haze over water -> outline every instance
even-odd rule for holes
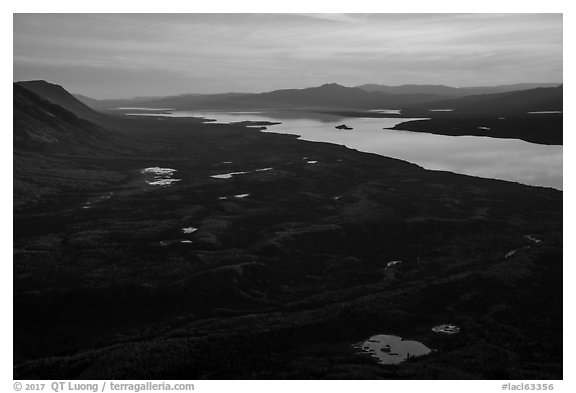
[[[268,126],[267,132],[298,134],[303,140],[328,142],[343,145],[360,151],[374,153],[415,163],[427,169],[442,170],[476,176],[512,181],[530,185],[550,187],[562,190],[562,146],[553,146],[530,143],[521,140],[471,136],[448,136],[387,129],[410,119],[392,118],[346,118],[330,114],[293,111],[243,111],[239,112],[209,111],[174,111],[168,114],[145,113],[152,116],[187,117],[199,117],[215,119],[217,123],[231,123],[249,120],[258,121],[281,122],[281,124]],[[354,129],[349,131],[334,129],[338,124],[345,124]]]

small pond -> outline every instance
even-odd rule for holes
[[[417,341],[405,340],[398,336],[392,335],[376,335],[363,342],[354,345],[353,348],[362,353],[370,354],[378,363],[388,365],[399,364],[412,357],[416,357],[428,355],[432,350],[423,344]]]

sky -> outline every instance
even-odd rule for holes
[[[562,82],[562,14],[14,14],[13,81],[41,79],[60,84],[70,91],[98,99],[197,93],[260,92],[286,88],[301,88],[336,82],[348,86],[375,83],[390,85],[415,84],[443,84],[453,86],[480,86],[532,82]]]

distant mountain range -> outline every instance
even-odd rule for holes
[[[77,99],[94,108],[101,109],[113,109],[121,107],[136,107],[169,108],[179,110],[210,109],[276,109],[281,108],[290,109],[301,108],[346,109],[391,109],[421,107],[431,103],[451,104],[448,100],[475,95],[496,94],[530,90],[537,88],[553,88],[559,85],[554,83],[520,84],[485,87],[458,88],[441,85],[406,85],[400,86],[366,85],[355,87],[347,87],[334,83],[314,87],[299,89],[286,89],[260,93],[191,94],[162,97],[139,97],[131,99],[96,100],[80,95],[76,95]],[[483,97],[477,101],[486,101]]]
[[[353,108],[374,109],[389,105],[400,105],[429,102],[443,98],[442,96],[427,94],[416,94],[394,95],[378,92],[369,92],[362,89],[347,87],[333,83],[302,89],[285,89],[262,93],[232,93],[203,95],[199,94],[187,94],[174,96],[151,98],[139,98],[120,100],[94,100],[87,97],[78,95],[76,98],[91,106],[101,109],[109,109],[121,107],[133,107],[137,106],[163,108],[186,109],[243,109],[266,108]]]
[[[523,115],[529,112],[550,111],[563,111],[563,86],[561,85],[556,87],[540,88],[502,93],[474,95],[444,100],[435,101],[431,103],[411,105],[403,108],[402,113],[406,115],[431,116],[458,116],[481,115],[509,115],[514,114],[519,115]],[[450,109],[450,112],[430,112],[439,109]]]
[[[493,86],[469,87],[454,87],[443,85],[420,85],[410,84],[397,86],[393,86],[374,84],[366,84],[355,87],[371,92],[380,92],[390,94],[404,95],[409,94],[426,94],[448,96],[457,96],[459,97],[471,95],[501,93],[532,89],[546,87],[557,87],[560,83],[523,83],[519,84],[513,84]]]

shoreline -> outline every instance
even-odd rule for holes
[[[277,125],[283,125],[284,121],[253,120],[233,121],[226,119],[216,123],[209,113],[203,113],[204,117],[192,117],[168,116],[148,114],[144,117],[153,117],[159,119],[193,119],[206,123],[234,126],[243,126],[268,133],[272,133],[292,135],[303,140],[328,142],[338,145],[342,144],[359,151],[372,153],[385,157],[391,157],[415,164],[431,170],[443,170],[455,173],[491,179],[495,179],[514,182],[531,186],[549,187],[556,189],[562,189],[562,184],[556,179],[538,178],[530,183],[530,179],[511,173],[501,173],[490,170],[484,170],[478,166],[479,162],[474,163],[460,162],[449,159],[445,162],[436,162],[425,156],[421,157],[406,152],[394,155],[390,148],[371,149],[367,146],[362,147],[362,143],[358,144],[353,141],[339,141],[337,136],[331,138],[328,134],[320,137],[298,133],[293,128],[288,131],[280,131],[281,127],[273,127]],[[524,139],[506,135],[494,135],[499,133],[476,128],[470,132],[439,132],[435,129],[429,129],[418,131],[409,125],[418,124],[422,127],[431,127],[427,122],[431,119],[411,118],[385,130],[393,130],[413,132],[419,132],[432,135],[441,135],[450,137],[463,136],[486,137],[491,138],[495,141],[499,139],[513,139],[530,143],[535,142],[529,138]],[[399,115],[392,115],[376,113],[376,116],[371,116],[372,112],[354,112],[356,117],[371,118],[398,118]],[[467,142],[463,145],[469,150],[473,148],[472,142]],[[544,143],[535,143],[536,145],[553,146],[559,145]],[[526,147],[518,147],[522,149],[531,150]],[[484,124],[488,120],[484,120],[479,123]],[[487,143],[477,142],[481,146]],[[457,143],[448,140],[447,143]]]
[[[563,145],[563,114],[552,113],[548,114],[512,114],[499,116],[493,115],[462,115],[449,112],[442,114],[426,112],[409,112],[396,115],[363,111],[324,111],[320,113],[327,113],[344,116],[355,117],[382,118],[416,117],[422,119],[408,121],[400,123],[390,129],[450,136],[485,136],[503,139],[517,139],[532,143],[546,145]]]

